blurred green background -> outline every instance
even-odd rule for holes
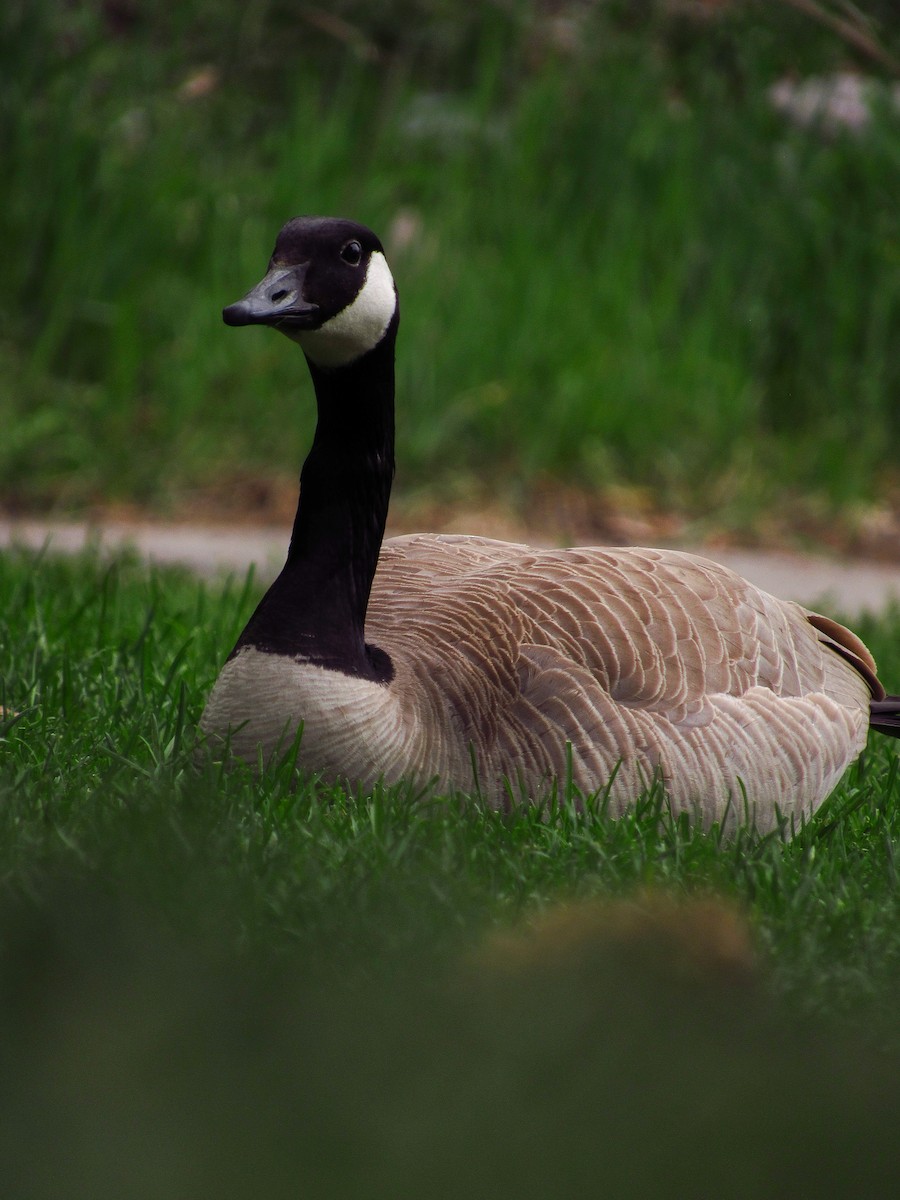
[[[893,89],[900,58],[900,16],[891,0],[857,6],[711,0],[495,0],[475,6],[443,0],[347,0],[326,4],[222,0],[11,0],[3,7],[0,115],[5,197],[0,213],[0,499],[7,507],[75,509],[122,501],[171,514],[210,494],[226,512],[265,499],[270,482],[294,478],[312,432],[312,402],[301,357],[267,331],[226,331],[219,311],[260,277],[280,223],[300,211],[349,215],[373,226],[386,241],[400,289],[403,317],[399,354],[399,487],[401,494],[523,503],[542,486],[582,488],[597,500],[620,495],[745,528],[768,512],[827,514],[895,500],[900,439],[900,118]],[[797,119],[808,80],[864,74],[865,116],[849,126],[823,112]]]

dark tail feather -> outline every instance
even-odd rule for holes
[[[888,695],[883,699],[870,701],[870,728],[878,732],[894,737],[900,738],[900,696]]]

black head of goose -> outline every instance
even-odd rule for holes
[[[222,314],[227,325],[271,325],[301,345],[314,386],[319,415],[313,444],[302,470],[300,496],[285,567],[258,606],[219,675],[200,723],[209,740],[226,740],[231,752],[254,762],[289,746],[302,728],[298,761],[306,769],[363,786],[404,780],[445,790],[477,791],[499,806],[518,798],[538,799],[566,779],[585,795],[605,788],[618,811],[661,776],[674,809],[731,824],[746,808],[761,828],[814,812],[861,750],[870,726],[897,734],[900,705],[881,688],[869,650],[850,630],[793,603],[777,600],[720,565],[686,553],[638,548],[543,550],[476,537],[421,535],[383,540],[394,466],[394,351],[399,319],[396,291],[380,240],[366,227],[341,219],[299,217],[282,228],[264,280]]]

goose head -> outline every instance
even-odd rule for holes
[[[266,276],[241,299],[222,311],[226,325],[266,325],[274,327],[299,344],[310,361],[323,368],[334,369],[351,364],[378,346],[397,325],[398,307],[395,285],[379,239],[367,227],[346,219],[301,216],[288,221],[279,232]]]

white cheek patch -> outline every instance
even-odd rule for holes
[[[371,254],[364,283],[356,298],[344,309],[316,330],[297,332],[293,336],[311,360],[321,367],[338,367],[348,364],[374,348],[384,336],[396,308],[396,295],[393,279],[384,255],[376,251]]]

